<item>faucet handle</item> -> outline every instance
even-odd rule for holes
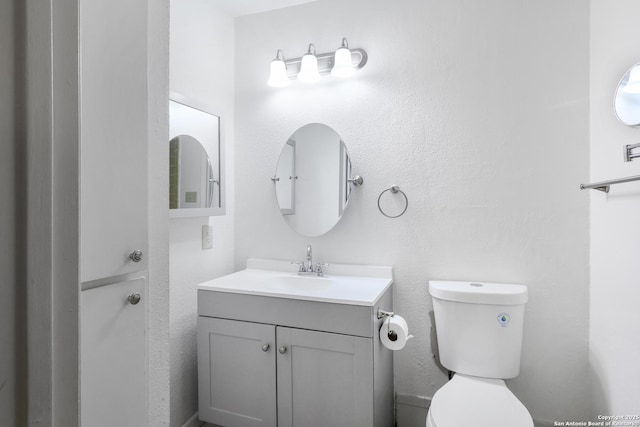
[[[318,276],[323,276],[323,272],[322,267],[327,267],[330,265],[327,263],[323,263],[317,262],[315,272],[316,272]]]
[[[305,263],[304,262],[296,261],[291,261],[291,264],[295,264],[300,266],[299,267],[298,272],[305,272],[307,271],[305,267]]]

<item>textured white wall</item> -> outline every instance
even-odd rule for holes
[[[640,182],[612,186],[609,195],[593,191],[590,195],[591,206],[590,311],[590,362],[592,373],[592,412],[594,417],[600,414],[640,414],[640,366],[637,361],[640,350],[640,311],[637,304],[640,299],[639,273],[640,231],[636,224],[640,214]],[[638,42],[640,35],[637,17],[640,12],[640,4],[633,0],[591,0],[591,7],[590,103],[591,145],[591,181],[598,181],[640,174],[640,160],[625,164],[622,160],[622,145],[639,143],[640,128],[630,128],[618,122],[612,107],[614,92],[619,80],[629,67],[640,61]]]
[[[233,19],[219,12],[211,0],[172,0],[171,4],[170,69],[170,89],[222,112],[225,121],[226,159],[226,216],[170,220],[170,287],[171,377],[171,426],[182,426],[197,410],[196,333],[197,309],[196,284],[233,272],[234,263],[234,34]],[[206,224],[213,226],[213,250],[201,250],[201,227]]]
[[[406,317],[416,338],[395,355],[395,384],[396,392],[431,396],[447,379],[431,356],[428,279],[463,279],[523,283],[529,288],[521,375],[507,383],[538,420],[584,418],[588,411],[588,200],[576,187],[588,175],[588,3],[579,0],[526,2],[453,0],[445,1],[322,0],[311,4],[236,19],[236,268],[242,268],[247,257],[303,259],[306,244],[312,244],[317,261],[393,265],[395,278],[395,310]],[[325,122],[341,134],[353,159],[354,172],[364,177],[339,225],[322,237],[304,238],[290,229],[279,214],[271,181],[280,150],[293,131],[309,122]],[[302,55],[311,41],[320,52],[336,50],[345,35],[352,46],[366,48],[370,62],[350,80],[340,81],[327,77],[312,87],[295,83],[283,90],[266,86],[269,64],[280,47],[288,58]],[[396,183],[409,197],[409,210],[395,221],[382,216],[376,208],[378,193]]]

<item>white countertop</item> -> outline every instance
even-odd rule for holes
[[[249,259],[245,270],[221,277],[198,285],[199,290],[255,295],[292,299],[354,305],[373,306],[384,293],[392,284],[392,268],[384,266],[374,266],[334,264],[324,268],[324,277],[309,274],[299,275],[296,266],[287,261],[254,259]]]

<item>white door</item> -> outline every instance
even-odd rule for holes
[[[80,87],[81,251],[81,280],[83,288],[81,295],[81,427],[147,427],[146,337],[145,332],[146,309],[145,278],[126,280],[122,279],[147,275],[148,222],[147,35],[147,0],[82,0],[79,5]],[[142,298],[136,306],[128,302],[126,296],[138,292]]]
[[[146,314],[145,276],[82,291],[81,296],[82,311],[81,324],[81,427],[142,427],[147,425],[146,415],[147,409],[146,386],[146,343],[145,330]],[[140,302],[134,303],[136,294],[140,295]],[[134,295],[129,302],[129,295]]]
[[[147,0],[82,0],[80,4],[80,70],[81,214],[81,283],[147,269],[148,197],[147,62]],[[138,263],[132,260],[129,254],[138,249],[143,253]]]

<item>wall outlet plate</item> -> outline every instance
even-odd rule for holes
[[[198,201],[198,193],[196,192],[186,192],[185,195],[185,202],[188,203],[197,203]]]

